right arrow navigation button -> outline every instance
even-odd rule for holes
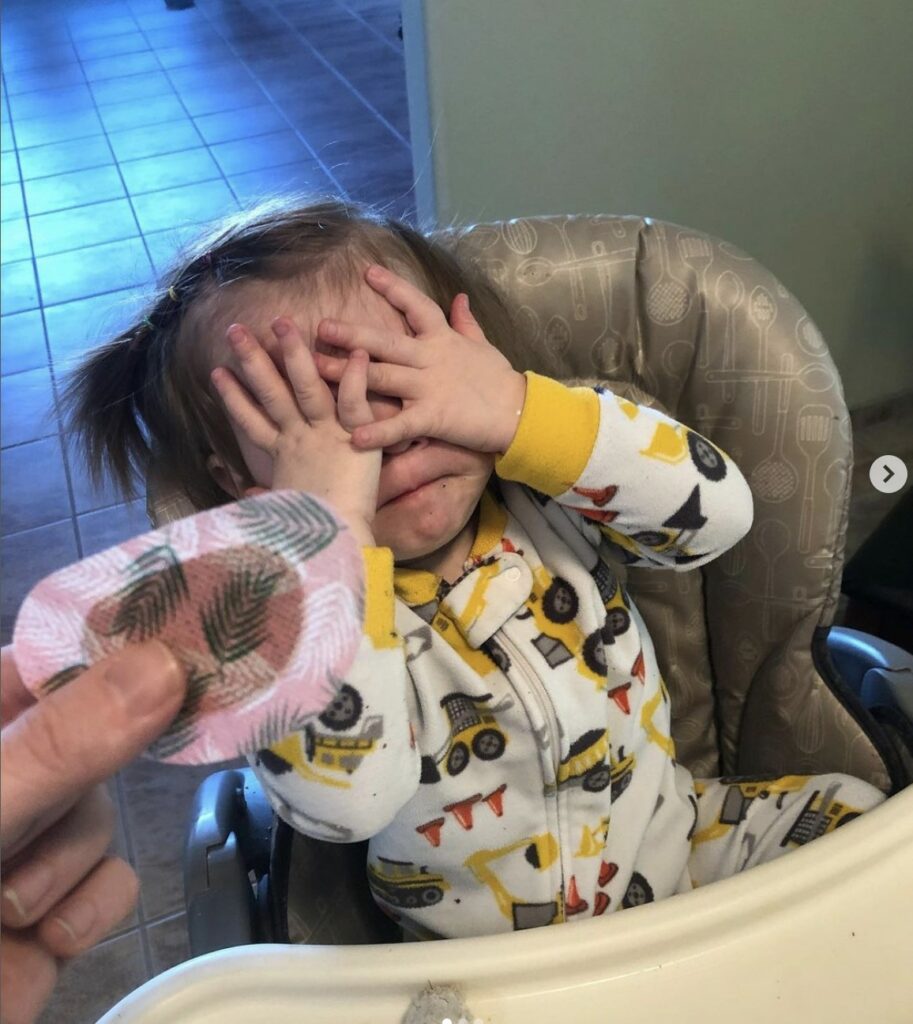
[[[906,465],[899,457],[891,455],[883,455],[874,460],[870,468],[869,475],[872,485],[881,493],[895,493],[902,489],[907,482],[908,474]]]

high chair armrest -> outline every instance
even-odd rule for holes
[[[832,627],[828,635],[828,650],[841,677],[867,707],[879,704],[895,706],[913,721],[913,655],[892,643],[867,633],[843,627]]]
[[[828,633],[828,650],[839,675],[860,700],[880,729],[884,740],[890,747],[907,780],[913,779],[913,655],[894,644],[867,633],[843,627],[834,627]]]
[[[184,848],[184,886],[191,954],[197,956],[219,949],[267,940],[251,877],[251,872],[258,883],[268,881],[270,841],[273,824],[273,813],[251,769],[227,769],[205,779],[195,795],[190,825]]]

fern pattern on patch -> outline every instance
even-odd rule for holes
[[[49,694],[65,685],[87,670],[89,666],[84,663],[77,663],[61,670],[48,679],[42,688],[44,694]]]
[[[234,507],[234,513],[245,530],[253,540],[300,561],[307,560],[330,545],[339,532],[339,526],[333,516],[307,494],[273,494],[268,505],[255,500],[241,501]]]
[[[123,597],[108,634],[113,637],[125,632],[127,641],[142,641],[161,632],[165,623],[174,612],[181,601],[189,597],[189,590],[182,566],[175,551],[167,543],[149,549],[127,566],[126,573],[132,578],[117,594]]]
[[[239,660],[249,654],[265,641],[268,603],[283,572],[277,571],[268,573],[263,568],[254,573],[245,568],[234,573],[201,615],[203,630],[210,650],[221,665]]]

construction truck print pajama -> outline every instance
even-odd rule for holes
[[[884,798],[874,787],[844,776],[698,781],[675,759],[667,694],[645,624],[610,566],[617,562],[684,571],[699,568],[739,541],[752,524],[749,487],[733,462],[709,441],[665,415],[600,389],[571,388],[530,372],[518,433],[481,500],[475,541],[461,577],[451,586],[429,572],[395,568],[389,549],[366,548],[365,630],[360,652],[334,702],[304,727],[251,759],[277,813],[302,833],[342,843],[370,838],[367,873],[376,902],[414,938],[481,935],[581,919],[667,897],[778,856],[873,806]]]

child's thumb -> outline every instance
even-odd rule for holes
[[[477,341],[486,341],[484,333],[472,313],[470,307],[469,296],[465,293],[460,293],[453,299],[450,322],[453,329],[462,335]]]

